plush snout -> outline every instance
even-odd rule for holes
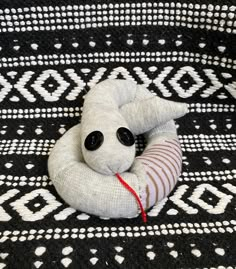
[[[121,173],[126,171],[130,168],[134,161],[135,157],[135,144],[127,146],[122,144],[117,137],[116,131],[111,133],[103,133],[104,137],[104,140],[101,146],[97,149],[92,151],[88,150],[83,145],[83,155],[84,159],[88,166],[89,166],[94,170],[105,175],[113,175],[117,173]]]

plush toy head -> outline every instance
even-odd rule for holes
[[[86,113],[87,123],[83,125],[82,140],[82,150],[84,159],[88,166],[89,166],[94,170],[105,175],[113,175],[118,172],[121,173],[128,170],[134,161],[135,155],[135,148],[134,137],[127,124],[123,116],[116,110],[110,110],[103,107],[102,111],[98,111],[90,117]]]
[[[84,160],[88,166],[97,172],[106,175],[113,175],[117,173],[121,173],[127,171],[131,166],[135,158],[135,152],[134,135],[146,132],[158,125],[166,122],[183,114],[186,108],[185,104],[179,104],[164,100],[154,96],[150,92],[144,88],[127,81],[121,80],[108,80],[98,84],[89,92],[85,98],[81,126],[81,134],[82,142],[81,146]],[[131,84],[135,87],[130,87]]]

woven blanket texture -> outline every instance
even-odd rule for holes
[[[97,268],[154,268],[207,268],[231,269],[236,268],[236,119],[235,113],[236,79],[236,2],[232,0],[180,0],[176,1],[98,0],[36,0],[0,0],[0,268],[12,269]],[[189,103],[189,113],[176,121],[183,154],[183,169],[177,185],[168,197],[148,211],[148,224],[143,224],[141,216],[131,219],[104,219],[77,211],[67,205],[58,195],[48,176],[47,165],[48,156],[56,141],[69,129],[80,122],[84,96],[94,85],[103,80],[116,78],[134,81],[145,86],[152,92],[165,99]],[[146,143],[141,135],[136,138],[137,155],[143,151]]]

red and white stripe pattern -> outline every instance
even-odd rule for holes
[[[165,197],[171,192],[175,185],[181,172],[182,162],[182,153],[179,141],[176,139],[172,139],[170,140],[166,140],[161,143],[154,144],[143,152],[141,156],[137,157],[142,163],[146,172],[146,179],[147,181],[146,190],[144,194],[146,196],[141,200],[145,201],[145,208],[149,208]]]

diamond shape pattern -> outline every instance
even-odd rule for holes
[[[179,95],[179,96],[183,98],[187,98],[191,96],[202,87],[205,85],[205,84],[201,78],[196,71],[192,67],[188,66],[183,66],[185,67],[180,68],[177,72],[169,81],[169,83],[173,88]],[[181,79],[187,74],[192,78],[195,83],[192,84],[188,90],[185,90],[185,86],[184,88],[181,84]]]
[[[226,207],[229,203],[233,197],[230,195],[228,195],[220,191],[215,187],[209,184],[201,184],[195,188],[193,193],[192,194],[188,199],[199,206],[204,209],[208,212],[212,214],[219,214],[224,213]],[[218,203],[214,206],[208,203],[202,199],[201,198],[205,191],[211,192],[214,195],[219,199]]]
[[[45,101],[53,102],[54,101],[58,101],[60,97],[65,91],[69,86],[69,83],[55,70],[46,70],[42,72],[31,86],[45,99]],[[43,86],[45,83],[50,77],[54,79],[59,85],[55,90],[51,92],[51,90],[49,91],[44,87]]]
[[[52,195],[48,190],[44,189],[37,189],[33,191],[26,194],[19,199],[15,201],[10,204],[20,215],[24,221],[35,221],[39,220],[44,219],[44,217],[56,209],[60,206],[61,206],[61,203],[56,200],[55,196]],[[34,212],[30,210],[27,206],[28,203],[32,200],[33,200],[40,195],[47,203],[47,205],[46,205],[38,211]]]

